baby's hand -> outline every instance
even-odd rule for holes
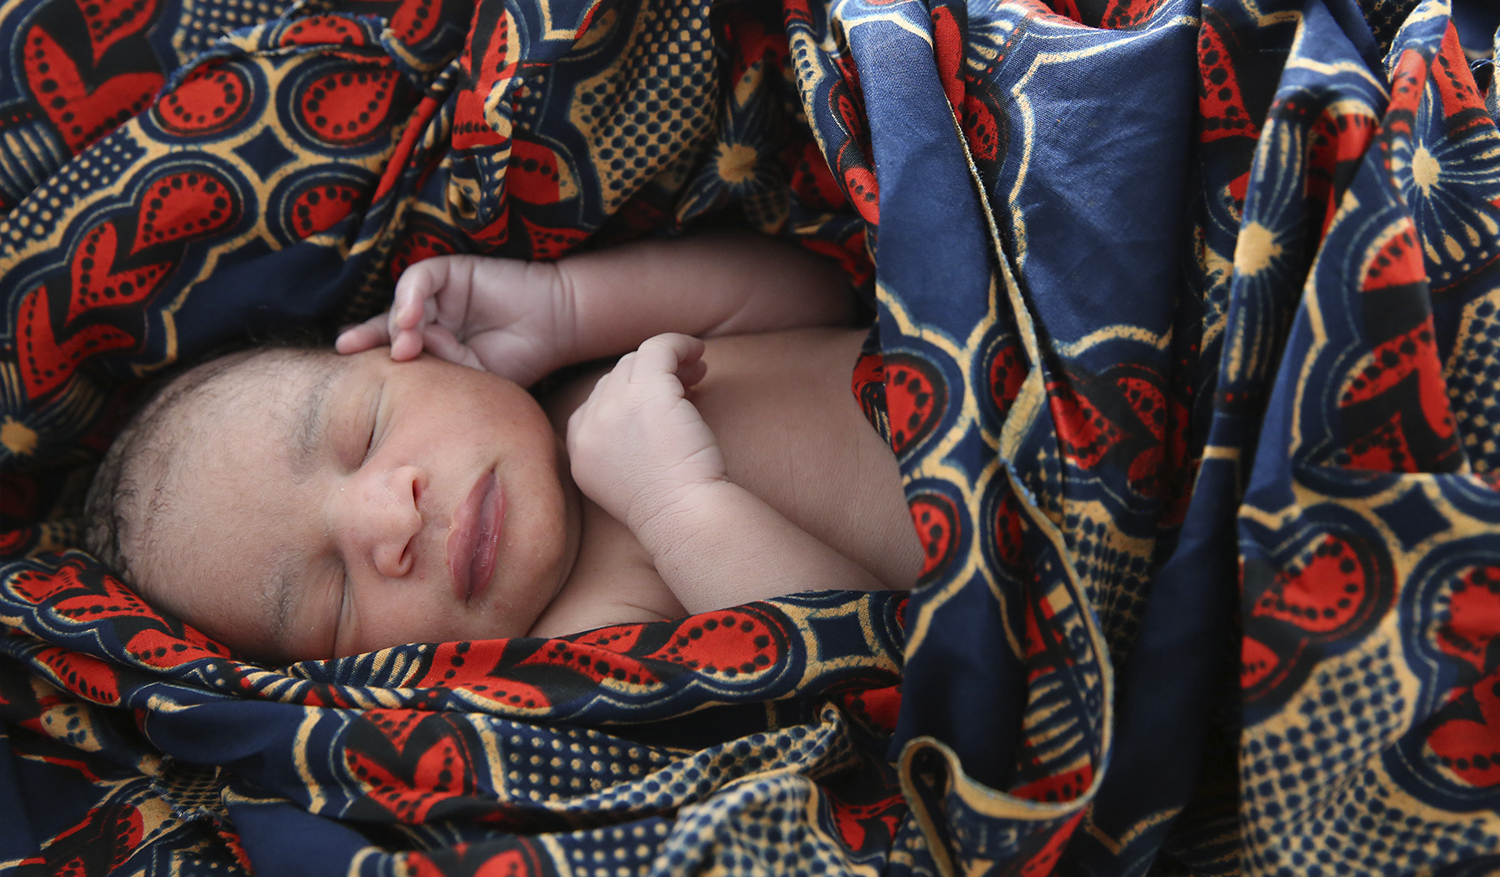
[[[597,382],[589,398],[572,415],[568,424],[567,443],[574,479],[583,493],[637,533],[661,512],[677,509],[690,499],[696,487],[726,479],[726,468],[717,440],[685,393],[702,379],[706,371],[703,341],[683,334],[662,334],[646,340],[637,351],[622,356],[612,371]]]
[[[390,311],[343,330],[335,344],[339,353],[351,354],[389,343],[393,360],[415,359],[424,349],[444,360],[492,372],[526,387],[565,362],[573,341],[572,302],[556,264],[464,255],[433,257],[410,266],[399,279]]]

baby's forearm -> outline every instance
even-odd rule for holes
[[[658,573],[687,611],[696,613],[812,589],[880,590],[886,587],[867,570],[801,529],[759,498],[732,482],[720,481],[700,485],[694,494],[628,524],[652,557]]]
[[[571,304],[574,333],[571,360],[579,362],[631,351],[647,338],[667,331],[706,337],[848,323],[854,316],[854,299],[839,269],[831,262],[793,246],[756,235],[714,233],[673,240],[643,242],[572,256],[557,263],[565,298]]]

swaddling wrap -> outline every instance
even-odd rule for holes
[[[15,75],[0,77],[0,549],[0,751],[0,863],[21,873],[645,873],[1141,873],[1155,860],[1205,873],[1361,873],[1484,866],[1499,841],[1500,709],[1500,525],[1497,260],[1500,242],[1500,142],[1488,67],[1471,70],[1441,1],[1305,0],[708,3],[704,0],[363,0],[277,8],[234,0],[16,0],[0,8],[0,39]],[[906,596],[815,593],[661,624],[615,628],[571,638],[417,645],[322,663],[262,669],[147,607],[76,546],[68,502],[118,425],[121,391],[244,333],[357,319],[380,310],[402,268],[433,253],[481,252],[536,259],[731,219],[837,259],[879,317],[851,390],[889,435],[926,556],[919,590]]]

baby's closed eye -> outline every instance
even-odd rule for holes
[[[341,649],[341,638],[352,626],[348,618],[354,602],[350,600],[350,590],[354,585],[348,566],[341,562],[339,566],[338,600],[334,601],[335,611],[329,626],[332,636],[330,635],[329,658],[338,658],[345,654]]]

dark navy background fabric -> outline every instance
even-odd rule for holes
[[[1500,842],[1500,396],[1500,108],[1487,59],[1496,23],[1488,4],[1407,0],[855,0],[833,3],[675,0],[331,0],[283,9],[256,2],[8,0],[0,13],[0,333],[0,868],[27,873],[792,873],[1253,874],[1480,873]],[[379,311],[403,268],[434,253],[475,252],[534,258],[726,223],[786,238],[837,261],[878,314],[872,344],[852,370],[852,392],[891,442],[926,558],[912,596],[814,593],[699,616],[553,639],[420,644],[330,662],[259,668],[148,606],[76,548],[79,494],[144,379],[250,335],[329,327]]]

